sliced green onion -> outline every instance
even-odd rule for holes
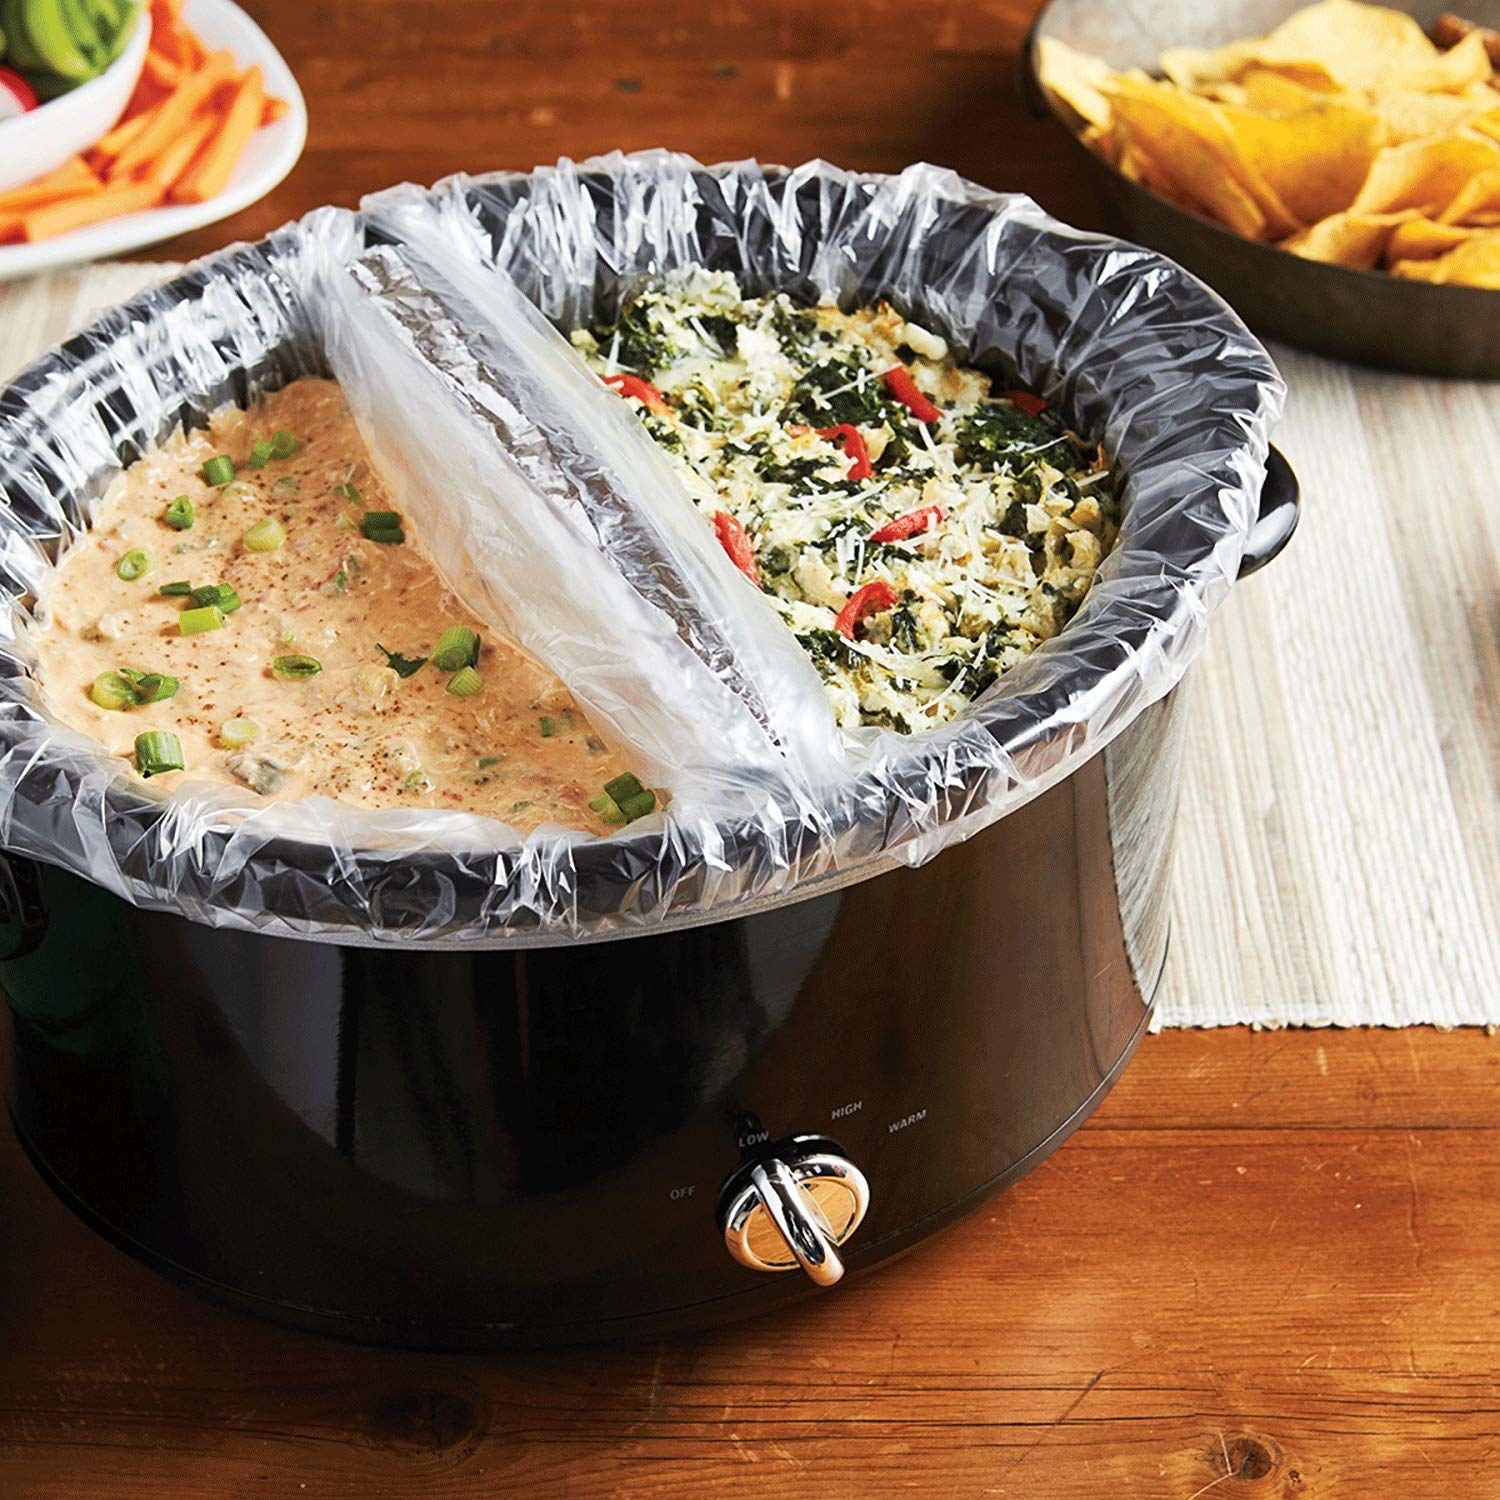
[[[90,689],[91,701],[104,710],[120,710],[137,705],[140,701],[133,683],[118,672],[105,672],[96,677]]]
[[[456,672],[464,667],[473,667],[477,662],[480,649],[480,638],[476,633],[464,627],[451,627],[440,636],[429,658],[438,669],[447,672]]]
[[[242,602],[237,592],[232,585],[220,582],[196,587],[191,590],[191,597],[197,606],[215,606],[226,614],[233,612],[241,607]]]
[[[272,671],[278,678],[298,680],[310,678],[318,674],[323,670],[321,662],[313,657],[305,655],[287,655],[275,658],[272,664]]]
[[[366,511],[363,515],[361,526],[362,535],[367,539],[387,545],[404,543],[405,537],[400,515],[391,511]]]
[[[607,792],[589,801],[589,806],[606,824],[615,825],[626,823],[626,817],[618,804]]]
[[[540,736],[546,738],[555,736],[557,729],[556,722],[550,716],[542,715],[539,720]]]
[[[247,718],[235,718],[225,722],[221,727],[219,741],[223,748],[231,750],[241,748],[259,738],[262,732],[261,726],[256,722]]]
[[[135,581],[153,570],[156,565],[156,560],[151,552],[142,548],[133,548],[125,553],[119,560],[116,567],[117,576],[124,581]]]
[[[190,582],[185,580],[172,582],[162,585],[158,590],[158,595],[168,597],[190,597],[193,592],[193,587]]]
[[[271,441],[259,440],[252,444],[248,461],[251,467],[258,469],[264,469],[275,453]]]
[[[143,704],[166,700],[176,695],[180,685],[178,678],[160,673],[148,673],[122,667],[118,672],[133,685],[139,703]]]
[[[425,770],[419,768],[410,773],[405,779],[403,785],[405,789],[426,793],[435,789],[435,783]]]
[[[195,520],[195,510],[188,495],[179,495],[164,508],[163,519],[167,525],[178,530],[191,529]]]
[[[200,471],[206,483],[215,486],[223,486],[232,481],[236,474],[236,467],[232,458],[227,455],[217,455],[207,460]]]
[[[265,553],[274,551],[281,547],[286,539],[286,534],[280,522],[273,518],[267,518],[253,525],[245,532],[242,540],[247,549],[254,552]]]
[[[466,666],[455,672],[447,684],[447,693],[463,698],[475,697],[483,688],[483,677],[470,666]]]
[[[605,784],[604,792],[622,805],[629,799],[640,795],[645,790],[635,774],[625,772]]]
[[[533,805],[530,800],[522,800],[513,803],[511,809],[511,813],[515,814],[525,810]]]
[[[274,457],[280,459],[288,458],[298,451],[299,442],[296,436],[289,430],[279,430],[273,434],[271,442],[271,452]]]
[[[179,629],[182,635],[193,635],[221,628],[226,623],[226,617],[223,611],[215,605],[206,606],[184,610],[178,617]]]
[[[346,500],[357,504],[361,502],[362,496],[357,487],[351,482],[344,482],[331,486],[332,493]]]
[[[150,731],[137,736],[135,740],[135,753],[138,770],[142,776],[148,778],[157,774],[186,769],[181,742],[176,734],[164,731]]]
[[[478,758],[477,765],[478,769],[482,770],[487,769],[502,763],[504,756],[486,756]]]
[[[651,813],[656,805],[655,791],[644,789],[639,793],[618,803],[620,808],[627,821],[632,822]]]

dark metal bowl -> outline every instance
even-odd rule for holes
[[[1177,45],[1212,47],[1268,32],[1309,0],[1158,0],[1120,5],[1116,0],[1051,0],[1038,16],[1025,46],[1022,82],[1035,111],[1057,119],[1128,235],[1183,264],[1221,293],[1257,332],[1332,357],[1408,372],[1480,378],[1500,378],[1500,293],[1480,288],[1438,285],[1312,261],[1246,238],[1163,199],[1128,178],[1085,147],[1053,107],[1037,75],[1036,41],[1045,36],[1106,59],[1115,68],[1140,67],[1152,72],[1162,50]],[[1425,27],[1450,7],[1481,24],[1500,28],[1500,0],[1466,0],[1459,6],[1437,0],[1392,5],[1414,16]]]

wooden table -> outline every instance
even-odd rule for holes
[[[323,202],[355,207],[361,195],[403,180],[427,182],[453,172],[525,168],[567,157],[662,146],[715,162],[746,157],[793,163],[820,156],[854,169],[889,170],[920,159],[946,165],[987,184],[1025,191],[1069,221],[1099,228],[1094,198],[1065,160],[1053,126],[1029,115],[1016,94],[1017,48],[1039,0],[664,0],[642,5],[601,0],[241,0],[287,57],[309,99],[308,149],[288,179],[265,200],[227,221],[148,252],[155,259],[187,258],[237,239],[251,239]]]
[[[1395,1032],[1174,1032],[1151,1038],[1099,1116],[1042,1169],[967,1223],[893,1267],[781,1316],[694,1340],[516,1358],[416,1356],[348,1347],[276,1330],[199,1303],[108,1248],[67,1215],[0,1131],[0,1497],[452,1496],[979,1495],[1046,1500],[1436,1496],[1456,1500],[1500,1495],[1500,1043],[1481,1032]],[[308,155],[273,197],[225,224],[149,253],[185,257],[394,181],[659,144],[718,160],[747,154],[884,169],[926,157],[994,185],[1025,189],[1062,217],[1091,223],[1094,207],[1046,129],[1017,105],[1010,80],[1032,0],[824,0],[823,4],[482,3],[478,0],[259,0],[249,5],[300,72],[313,115]]]
[[[290,1496],[462,1497],[516,1495],[694,1500],[705,1493],[864,1499],[893,1493],[1028,1500],[1330,1500],[1494,1500],[1500,1468],[1500,1309],[1496,1295],[1500,1050],[1473,1033],[1229,1030],[1152,1036],[1099,1116],[1042,1168],[960,1227],[887,1269],[780,1315],[691,1340],[505,1358],[386,1353],[293,1334],[202,1304],[104,1245],[53,1200],[6,1131],[0,1155],[0,1494],[19,1500]]]

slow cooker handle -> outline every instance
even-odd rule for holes
[[[1266,475],[1261,492],[1258,517],[1249,534],[1238,574],[1240,579],[1250,576],[1278,556],[1294,534],[1300,517],[1300,485],[1288,462],[1277,448],[1269,449]]]

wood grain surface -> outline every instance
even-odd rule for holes
[[[72,1220],[0,1131],[0,1496],[22,1500],[219,1500],[223,1496],[590,1497],[990,1495],[1039,1500],[1396,1500],[1493,1500],[1500,1492],[1500,1040],[1480,1032],[1178,1030],[1150,1038],[1103,1111],[1052,1160],[976,1217],[896,1265],[781,1316],[692,1340],[504,1359],[389,1354],[291,1334],[207,1306],[133,1264]],[[1171,1005],[1177,1018],[1228,1019],[1250,997],[1268,1016],[1397,1019],[1418,1004],[1495,1003],[1485,955],[1495,924],[1496,529],[1494,396],[1480,388],[1362,375],[1280,351],[1294,388],[1283,439],[1310,490],[1303,534],[1277,566],[1235,593],[1197,674],[1197,727],[1184,797]],[[309,154],[273,197],[224,224],[153,253],[185,257],[396,181],[658,144],[719,158],[830,159],[869,169],[933,159],[1085,223],[1096,211],[1045,127],[1016,104],[1010,77],[1033,0],[826,0],[822,5],[403,0],[249,0],[302,79],[312,112]],[[0,375],[151,272],[136,266],[0,293]]]
[[[1015,85],[1018,46],[1039,0],[819,0],[663,0],[644,6],[609,0],[359,0],[242,0],[297,73],[309,106],[309,141],[299,166],[271,196],[228,221],[148,253],[179,259],[260,234],[320,203],[354,206],[361,195],[404,180],[430,182],[450,172],[519,168],[611,151],[664,147],[716,162],[751,157],[789,163],[820,156],[859,170],[890,170],[920,159],[946,165],[993,185],[1019,188],[1076,223],[1098,215],[1091,193],[1064,158],[1053,127],[1022,108]]]
[[[0,1494],[20,1500],[214,1500],[244,1496],[385,1496],[405,1500],[518,1495],[685,1500],[708,1494],[865,1499],[886,1494],[1043,1500],[1284,1500],[1491,1500],[1500,1490],[1500,1117],[1500,1041],[1479,1033],[1234,1030],[1152,1036],[1096,1119],[1040,1169],[970,1220],[894,1265],[782,1314],[692,1339],[503,1358],[386,1353],[293,1334],[207,1306],[129,1261],[70,1218],[22,1158],[8,1130],[0,1142]]]

